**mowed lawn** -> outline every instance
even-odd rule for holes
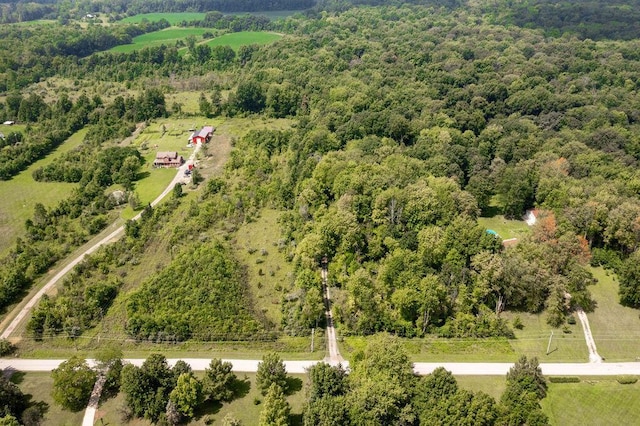
[[[128,17],[120,21],[123,23],[139,23],[145,20],[151,22],[156,22],[164,19],[172,25],[175,25],[184,21],[203,20],[206,14],[198,12],[184,12],[182,13],[154,13],[140,14]]]
[[[491,217],[482,217],[478,218],[478,223],[486,229],[495,231],[503,240],[514,238],[520,238],[530,233],[530,228],[524,221],[507,219],[502,215],[498,215]]]
[[[190,36],[201,37],[203,33],[208,30],[204,28],[178,28],[172,27],[163,30],[145,34],[138,36],[133,39],[133,43],[129,44],[116,46],[109,50],[111,52],[120,52],[127,53],[150,46],[173,45],[179,40],[183,40]]]
[[[282,38],[282,35],[271,32],[258,32],[244,31],[246,32],[241,32],[225,34],[215,38],[205,43],[211,47],[224,45],[228,46],[237,51],[241,46],[255,44],[262,45],[272,43]]]
[[[597,284],[589,288],[597,305],[593,313],[588,313],[591,330],[597,347],[598,353],[608,361],[636,361],[640,355],[640,319],[638,310],[622,306],[619,302],[618,289],[618,282],[616,274],[600,268],[591,268],[591,272],[598,280]]]
[[[579,383],[549,384],[547,397],[541,401],[542,409],[549,417],[551,424],[560,426],[571,425],[589,426],[612,425],[637,425],[640,418],[640,383],[629,385],[622,385],[617,382],[614,377],[609,378],[599,378],[592,380],[584,380]]]
[[[46,372],[31,372],[27,373],[19,372],[14,374],[11,380],[18,385],[22,392],[30,397],[30,402],[35,403],[44,403],[46,408],[43,421],[40,424],[44,426],[75,426],[81,424],[84,413],[84,411],[72,412],[63,409],[54,402],[51,394],[53,387],[53,380],[50,373]]]
[[[85,128],[73,135],[49,155],[33,164],[28,168],[7,181],[0,181],[0,195],[2,199],[0,203],[0,253],[5,253],[17,237],[24,232],[24,224],[25,220],[32,217],[35,203],[41,203],[50,208],[69,196],[71,191],[76,185],[72,183],[46,182],[36,182],[32,176],[33,171],[50,163],[64,153],[69,151],[81,144],[87,131]]]

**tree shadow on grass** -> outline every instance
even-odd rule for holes
[[[300,378],[292,377],[287,377],[287,390],[286,395],[292,395],[296,393],[302,389],[302,385],[303,383],[301,379]]]
[[[8,370],[9,372],[9,380],[13,383],[17,385],[21,384],[23,381],[26,373],[21,371],[13,370],[11,373],[10,368],[4,369],[6,374]]]
[[[251,383],[248,377],[245,376],[243,379],[236,378],[233,382],[231,386],[231,390],[233,391],[233,395],[232,400],[239,399],[243,398],[248,395],[251,387]]]
[[[303,415],[301,414],[293,414],[289,415],[289,424],[292,426],[302,426],[303,424]]]

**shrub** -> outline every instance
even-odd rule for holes
[[[0,357],[2,357],[10,354],[14,352],[16,348],[12,343],[5,339],[0,339]]]
[[[575,325],[576,323],[576,319],[574,315],[570,315],[567,319],[567,323],[571,325]]]
[[[571,376],[553,376],[548,378],[551,383],[577,383],[581,382],[579,377]]]
[[[516,329],[521,330],[524,328],[524,324],[522,322],[520,317],[518,316],[516,316],[513,320],[513,327]]]
[[[637,376],[627,375],[617,376],[617,382],[624,385],[629,384],[634,384],[638,381],[638,377]]]

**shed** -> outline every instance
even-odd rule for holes
[[[196,144],[200,143],[201,144],[209,142],[212,136],[215,129],[211,126],[205,126],[198,131],[193,133],[189,138],[190,142]]]

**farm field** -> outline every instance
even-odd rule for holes
[[[245,32],[230,33],[217,37],[206,42],[206,44],[211,47],[223,45],[229,45],[232,49],[237,51],[241,46],[253,44],[268,44],[276,41],[282,38],[282,35],[270,32],[257,32],[243,31]]]
[[[600,267],[591,269],[591,273],[598,279],[598,283],[589,288],[597,304],[594,312],[587,314],[598,353],[608,361],[636,361],[640,355],[640,321],[637,310],[619,305],[617,276],[611,271],[607,271]]]
[[[172,25],[175,25],[184,21],[202,20],[205,17],[206,13],[196,12],[185,12],[181,13],[152,13],[140,14],[124,18],[118,22],[125,23],[139,23],[145,20],[151,22],[156,22],[164,19]]]
[[[207,29],[201,28],[180,28],[172,27],[163,30],[145,34],[138,36],[133,39],[133,43],[129,44],[116,46],[109,50],[111,52],[117,52],[128,53],[145,47],[165,45],[173,45],[179,40],[185,39],[189,36],[201,37],[203,33],[207,31]]]
[[[87,131],[85,128],[73,135],[45,158],[38,161],[8,181],[0,181],[0,194],[2,194],[2,203],[0,203],[0,254],[6,252],[13,242],[24,230],[24,221],[32,216],[34,205],[38,202],[48,207],[54,206],[61,200],[67,197],[76,184],[57,182],[36,182],[32,176],[33,171],[50,163],[62,154],[71,150],[81,144]],[[19,126],[1,126],[0,131],[6,134],[9,129],[19,130]]]

